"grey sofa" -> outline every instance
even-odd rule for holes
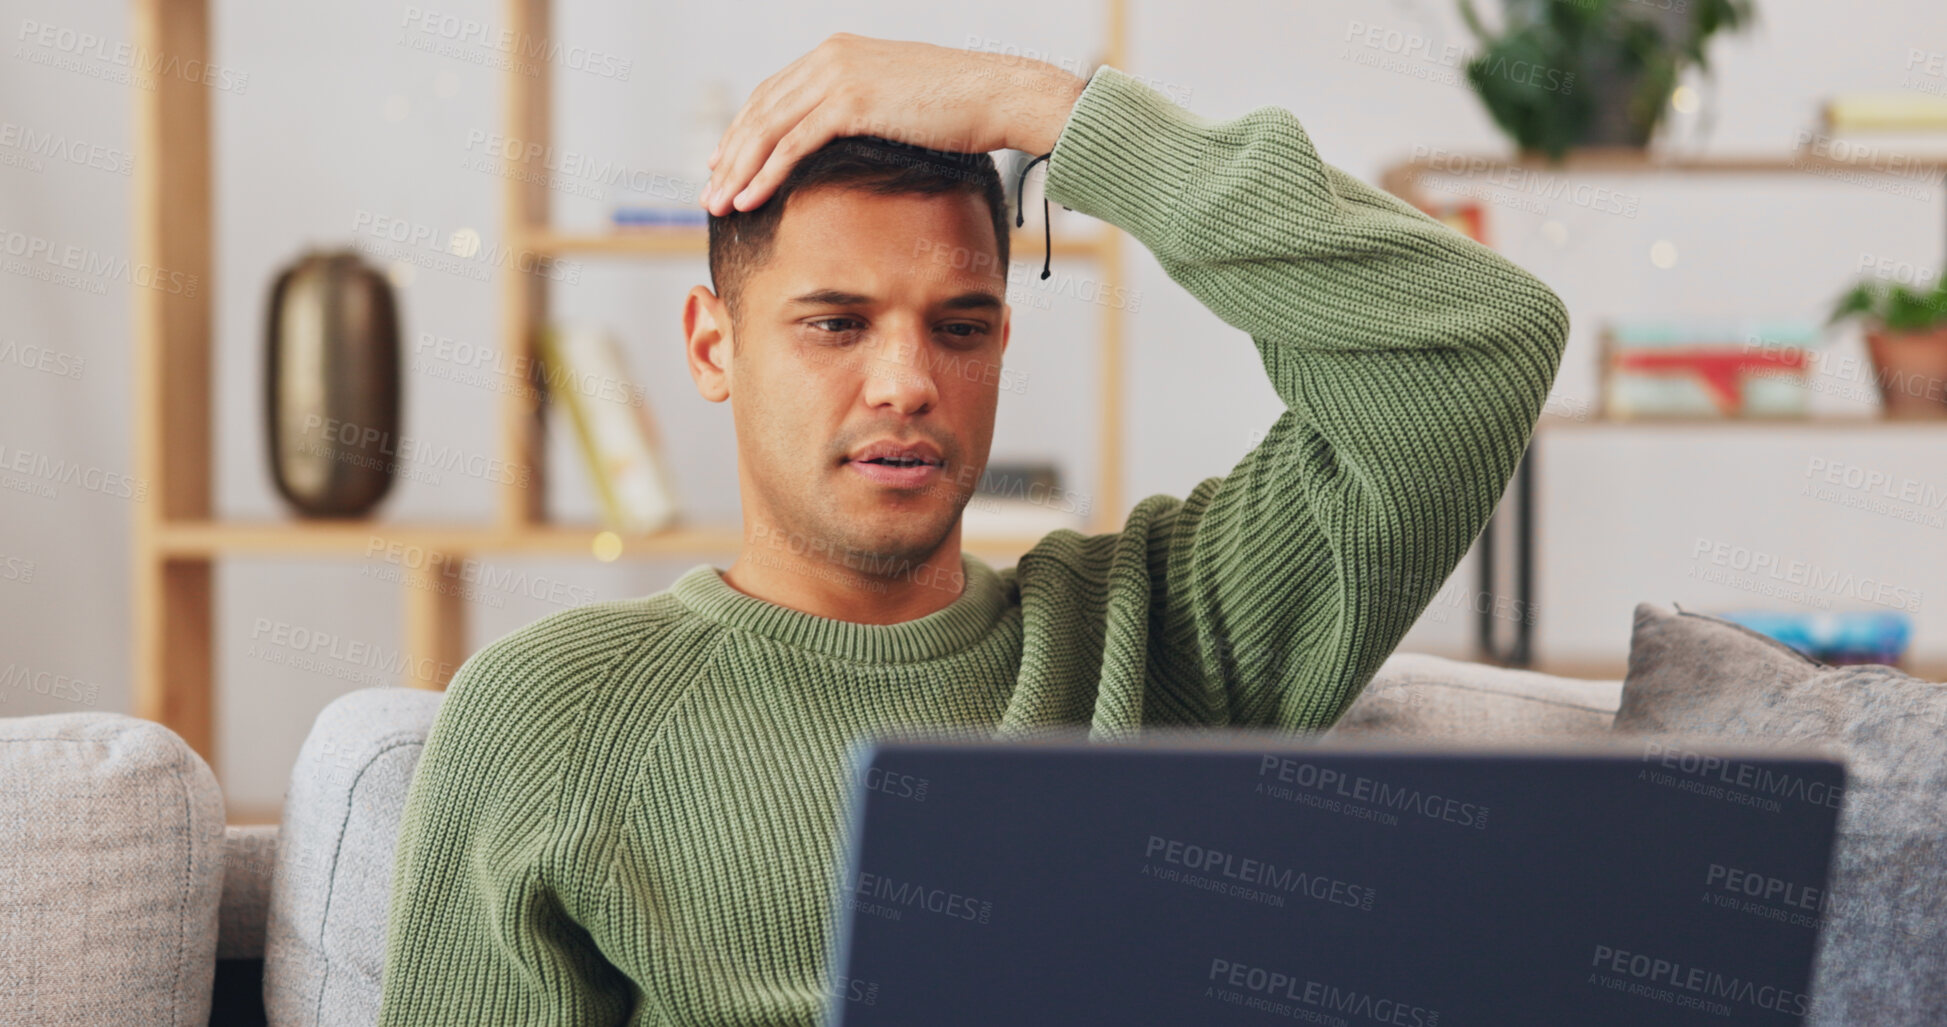
[[[295,761],[278,826],[225,825],[221,793],[208,765],[175,734],[153,722],[114,713],[71,713],[0,719],[0,997],[0,1025],[194,1027],[208,1025],[375,1023],[392,850],[411,774],[443,694],[403,688],[373,688],[343,695],[322,710]]]
[[[278,827],[225,827],[218,788],[207,766],[173,734],[153,723],[117,714],[77,713],[0,719],[0,995],[13,996],[0,1024],[183,1027],[205,1024],[358,1025],[376,1022],[393,847],[409,782],[442,694],[377,687],[345,694],[321,712],[294,765]],[[1394,654],[1331,732],[1339,737],[1472,739],[1491,742],[1609,735],[1621,709],[1681,675],[1732,684],[1731,671],[1694,665],[1703,653],[1741,671],[1758,671],[1772,693],[1787,676],[1824,673],[1783,647],[1724,622],[1644,604],[1634,627],[1629,682],[1576,680],[1407,653]],[[1848,989],[1856,978],[1874,986],[1876,948],[1823,953],[1819,973],[1838,997],[1810,1021],[1829,1024],[1939,1022],[1911,1017],[1935,1001],[1923,990],[1870,1010]],[[1936,899],[1947,858],[1901,884],[1904,902]],[[1936,951],[1916,969],[1947,977],[1947,953]]]

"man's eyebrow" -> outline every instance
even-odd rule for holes
[[[944,309],[956,310],[998,309],[1004,304],[999,296],[989,291],[980,290],[959,294],[940,303]]]
[[[820,289],[791,298],[785,302],[794,305],[838,306],[866,306],[874,302],[873,298],[862,294],[833,289]],[[999,309],[1003,304],[1002,298],[990,291],[976,290],[950,297],[939,304],[944,309],[955,310]]]
[[[799,305],[846,306],[863,306],[874,302],[871,296],[834,289],[821,289],[788,299],[787,303]]]

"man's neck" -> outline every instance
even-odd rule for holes
[[[961,529],[957,522],[951,533],[931,555],[917,562],[894,558],[855,558],[848,562],[843,555],[791,551],[785,547],[747,545],[728,568],[720,572],[722,579],[739,592],[782,606],[821,617],[866,624],[891,624],[917,619],[947,607],[962,594],[965,584],[960,545]]]

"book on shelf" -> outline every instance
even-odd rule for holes
[[[988,464],[962,514],[963,533],[970,536],[1037,537],[1062,528],[1085,531],[1091,504],[1090,498],[1062,486],[1059,471],[1052,463],[1003,461]]]
[[[1669,417],[1804,417],[1810,415],[1808,377],[1822,337],[1816,324],[1797,319],[1611,318],[1599,330],[1602,415],[1609,419]]]
[[[541,334],[540,345],[543,371],[550,398],[566,410],[609,529],[636,534],[651,533],[672,525],[677,516],[677,503],[667,460],[643,391],[630,381],[616,338],[607,330],[584,324],[551,325]]]
[[[1775,639],[1808,656],[1832,665],[1882,664],[1895,667],[1902,665],[1912,633],[1912,620],[1906,613],[1894,610],[1784,611],[1765,609],[1718,610],[1717,615]]]
[[[1820,134],[1801,137],[1801,146],[1817,155],[1895,175],[1915,176],[1938,181],[1939,171],[1933,166],[1947,160],[1947,96],[1910,92],[1837,93],[1823,104]]]
[[[1823,112],[1825,127],[1832,132],[1900,132],[1947,133],[1947,96],[1907,91],[1890,92],[1864,92],[1835,94],[1824,103]]]
[[[610,225],[615,230],[688,228],[707,228],[709,215],[701,207],[678,205],[647,206],[643,205],[618,205],[610,211]]]

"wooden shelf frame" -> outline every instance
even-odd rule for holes
[[[1794,173],[1818,176],[1822,173],[1845,172],[1885,175],[1893,173],[1872,166],[1870,162],[1848,161],[1802,149],[1783,153],[1718,154],[1714,155],[1662,154],[1629,148],[1591,148],[1569,151],[1559,163],[1531,154],[1466,154],[1420,155],[1393,163],[1380,174],[1381,187],[1395,195],[1416,203],[1424,199],[1415,183],[1420,175],[1466,177],[1472,174],[1518,171],[1534,174],[1599,175],[1766,175]],[[1947,169],[1947,156],[1901,154],[1902,166],[1915,169]]]
[[[133,91],[135,148],[133,249],[135,262],[190,275],[204,287],[176,292],[133,287],[133,470],[151,488],[148,501],[134,504],[133,617],[133,714],[169,726],[214,767],[214,708],[212,692],[213,569],[209,559],[168,554],[158,544],[167,524],[211,515],[212,154],[210,88],[188,76],[157,75],[150,89]],[[187,66],[206,66],[210,57],[209,0],[136,0],[133,6],[133,42],[138,52],[167,55]]]
[[[592,558],[609,561],[736,553],[743,544],[739,525],[685,525],[648,535],[622,536],[613,556],[597,555],[598,545],[613,545],[614,533],[600,525],[545,524],[511,530],[490,526],[353,520],[316,522],[254,522],[180,521],[164,527],[154,541],[163,556],[180,560],[210,559],[227,556],[290,556],[327,559],[368,558],[399,545],[426,553],[512,557]],[[1039,535],[976,535],[963,538],[962,549],[984,556],[1017,557],[1041,540]]]
[[[151,486],[151,500],[136,505],[134,521],[134,714],[169,726],[218,771],[214,691],[214,564],[225,558],[360,559],[396,544],[422,549],[428,566],[483,554],[572,559],[633,558],[734,554],[741,548],[740,525],[688,524],[655,535],[623,537],[619,555],[595,550],[602,526],[550,524],[545,513],[545,411],[537,388],[507,388],[499,401],[497,450],[514,473],[496,493],[492,515],[481,524],[395,523],[376,520],[227,522],[214,518],[212,483],[213,204],[210,88],[182,77],[159,75],[153,89],[135,93],[134,257],[194,276],[204,287],[179,293],[136,288],[133,338],[135,473]],[[510,244],[538,256],[649,259],[707,254],[707,229],[700,225],[631,228],[581,234],[552,227],[546,182],[524,181],[510,177],[503,186],[502,219]],[[1094,517],[1084,530],[1114,531],[1123,504],[1123,312],[1110,304],[1097,304],[1098,424]],[[458,668],[467,654],[467,610],[458,590],[430,586],[423,572],[410,572],[401,583],[407,665]],[[135,45],[188,62],[212,57],[210,0],[132,0]],[[513,261],[500,273],[500,349],[509,367],[535,368],[538,333],[549,317],[548,278]],[[552,74],[526,75],[518,65],[504,77],[504,129],[508,136],[544,144],[551,140]],[[1103,223],[1087,234],[1053,237],[1053,255],[1093,261],[1104,282],[1121,283],[1126,273],[1121,231]],[[549,39],[553,0],[503,0],[504,29]],[[1107,18],[1100,62],[1126,69],[1128,0],[1103,0]],[[963,536],[962,549],[988,558],[1017,559],[1041,536]],[[1014,253],[1041,249],[1041,233],[1023,229],[1010,234]],[[447,683],[407,674],[401,685],[438,689]]]
[[[1857,416],[1759,417],[1728,417],[1689,416],[1617,418],[1592,417],[1585,419],[1545,416],[1537,422],[1537,430],[1586,432],[1607,431],[1633,432],[1649,430],[1688,431],[1703,429],[1729,432],[1741,429],[1766,432],[1791,431],[1815,431],[1938,432],[1947,428],[1947,419],[1890,418]]]

